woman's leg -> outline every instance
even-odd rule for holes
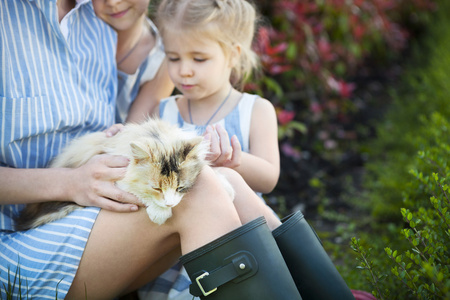
[[[86,290],[88,299],[111,299],[130,289],[134,283],[142,283],[139,277],[145,275],[149,280],[160,274],[162,270],[169,268],[175,259],[171,260],[169,255],[181,246],[181,253],[185,254],[225,234],[241,225],[239,217],[225,190],[221,186],[210,168],[205,168],[199,177],[195,187],[174,210],[174,215],[164,225],[158,226],[150,221],[144,209],[134,213],[116,213],[104,210],[101,211],[91,233],[77,273],[66,299],[84,299]],[[156,270],[154,275],[151,271],[152,267]]]

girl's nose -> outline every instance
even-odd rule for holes
[[[179,71],[181,76],[186,77],[194,76],[193,75],[193,70],[190,64],[191,63],[186,62],[182,62],[180,66],[180,70]]]
[[[105,0],[106,4],[110,6],[113,6],[117,4],[123,0]]]

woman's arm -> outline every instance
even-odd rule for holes
[[[70,182],[70,174],[69,169],[20,169],[4,167],[0,167],[0,193],[3,197],[0,197],[0,204],[18,204],[38,202],[49,201],[54,201],[68,199],[68,193],[67,182]]]
[[[146,82],[141,86],[138,94],[136,98],[130,107],[126,122],[139,123],[146,120],[147,117],[152,115],[153,110],[154,111],[160,100],[169,96],[170,96],[174,88],[174,86],[168,74],[166,60],[164,60],[155,78],[152,80]]]
[[[71,201],[83,206],[95,206],[119,212],[133,211],[137,210],[139,201],[136,197],[119,189],[115,186],[114,182],[120,179],[124,176],[128,163],[128,159],[122,156],[102,155],[98,155],[89,160],[86,164],[78,168],[17,169],[4,167],[0,167],[0,204],[13,204],[34,203],[48,201]]]

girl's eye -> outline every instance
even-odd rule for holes
[[[199,62],[203,62],[207,60],[208,59],[202,58],[194,58],[194,61]]]
[[[175,62],[179,60],[179,58],[174,57],[170,57],[167,59],[171,62]]]

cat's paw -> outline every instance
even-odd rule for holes
[[[225,189],[232,201],[234,201],[235,195],[235,190],[225,176],[219,172],[216,171],[217,176],[222,185]]]
[[[162,208],[158,206],[148,206],[146,210],[149,217],[151,221],[159,225],[163,224],[172,216],[172,212],[171,208]]]

